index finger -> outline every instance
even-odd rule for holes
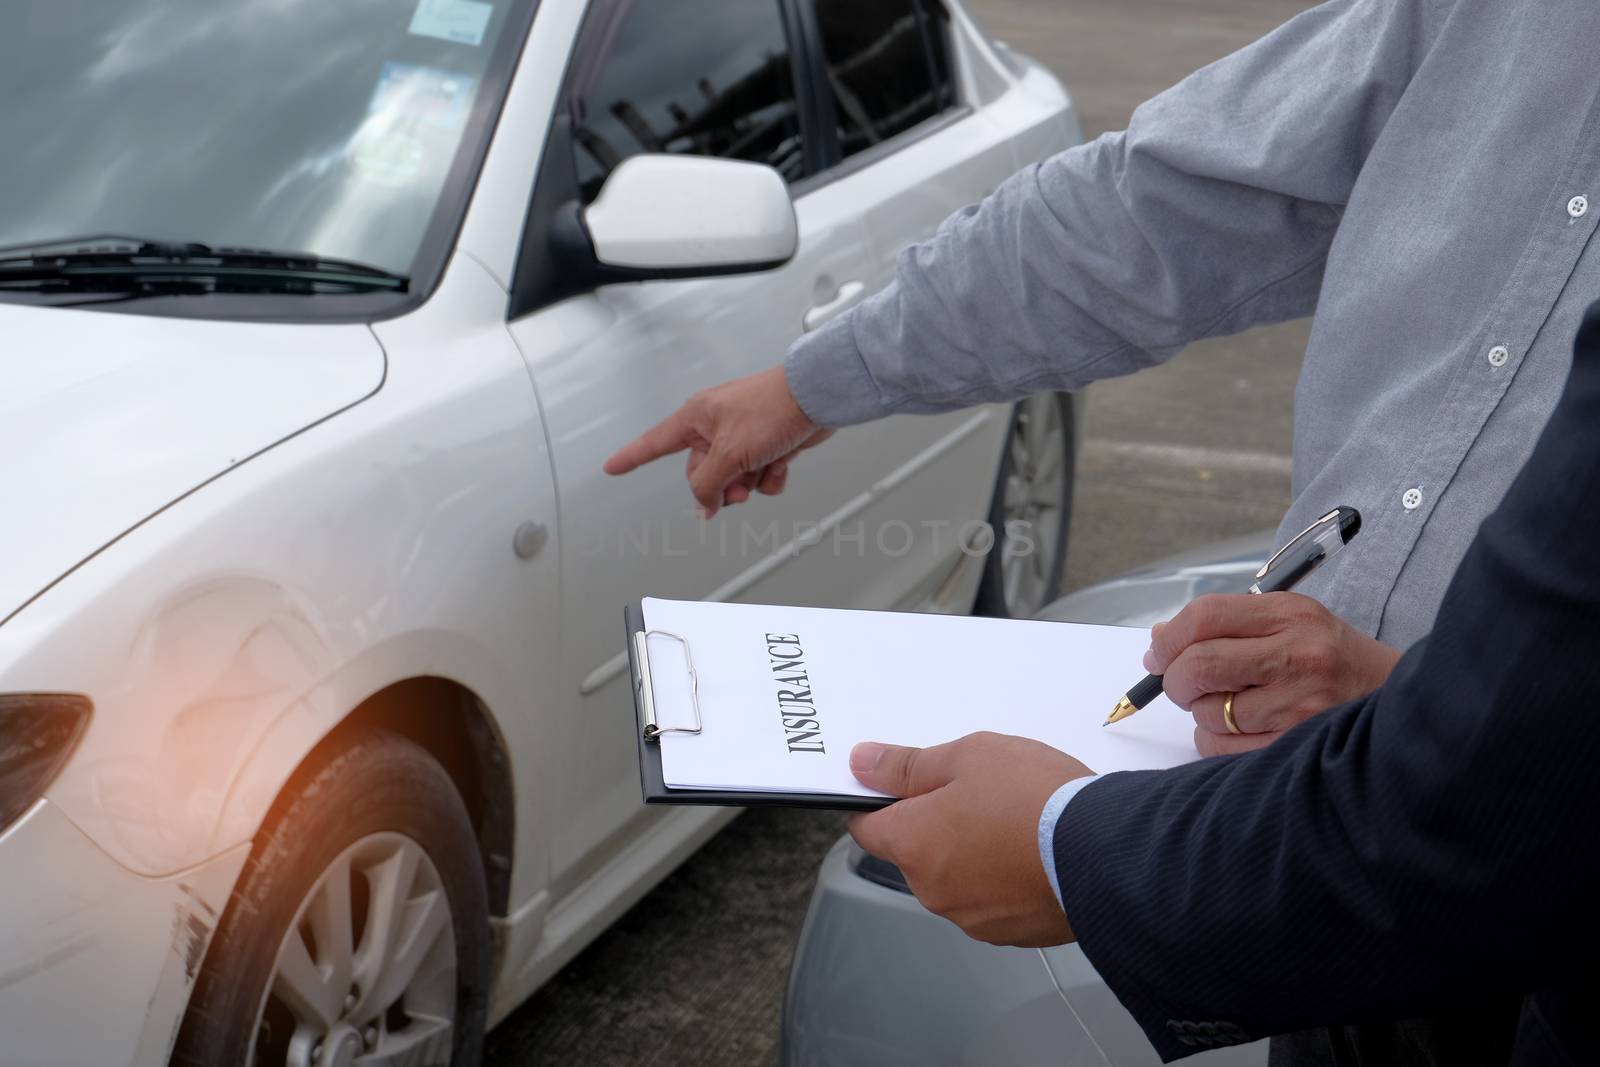
[[[623,447],[604,462],[603,469],[608,475],[623,475],[647,463],[689,447],[699,441],[699,436],[690,426],[684,409],[680,409]]]
[[[1198,598],[1187,605],[1172,620],[1152,630],[1152,661],[1147,661],[1147,668],[1153,674],[1162,674],[1185,649],[1199,642],[1221,638],[1268,636],[1279,631],[1280,622],[1270,595],[1239,594],[1235,595],[1213,594]]]
[[[905,849],[918,832],[916,816],[920,807],[921,797],[906,798],[875,812],[851,816],[847,830],[860,847],[871,855],[900,866]]]

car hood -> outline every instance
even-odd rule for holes
[[[1174,556],[1139,569],[1112,580],[1077,591],[1050,604],[1035,617],[1052,621],[1097,623],[1147,627],[1170,618],[1196,597],[1216,593],[1237,593],[1245,591],[1254,580],[1255,574],[1272,553],[1274,530],[1265,530]]]
[[[125,532],[195,488],[286,438],[374,393],[384,380],[383,350],[365,325],[293,325],[217,322],[0,304],[0,623],[53,582]]]

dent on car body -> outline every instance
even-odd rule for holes
[[[107,848],[124,855],[144,871],[170,871],[212,850],[228,805],[264,811],[272,799],[265,783],[255,784],[262,796],[233,796],[239,767],[312,685],[335,668],[339,658],[328,637],[328,625],[308,598],[267,579],[236,575],[197,582],[174,591],[134,629],[114,685],[103,691],[102,704],[112,713],[154,723],[165,709],[166,728],[140,747],[96,746],[85,750],[72,778],[75,790],[90,793],[99,803],[74,809]]]

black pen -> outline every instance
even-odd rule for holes
[[[1359,532],[1362,518],[1356,508],[1340,507],[1320,518],[1271,557],[1255,575],[1256,580],[1248,590],[1249,595],[1289,590],[1333,556]],[[1118,701],[1104,725],[1110,725],[1130,716],[1150,703],[1163,692],[1163,678],[1158,675],[1148,675]]]

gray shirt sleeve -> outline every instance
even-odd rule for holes
[[[1315,305],[1326,255],[1362,165],[1426,52],[1440,0],[1333,0],[1298,16],[1254,44],[1199,71],[1137,109],[1127,131],[1105,135],[1020,171],[981,203],[954,214],[931,239],[901,253],[894,282],[858,308],[794,344],[785,361],[787,379],[802,408],[821,426],[843,426],[898,412],[930,413],[1082,385],[1161,362],[1192,341],[1308,314]]]

